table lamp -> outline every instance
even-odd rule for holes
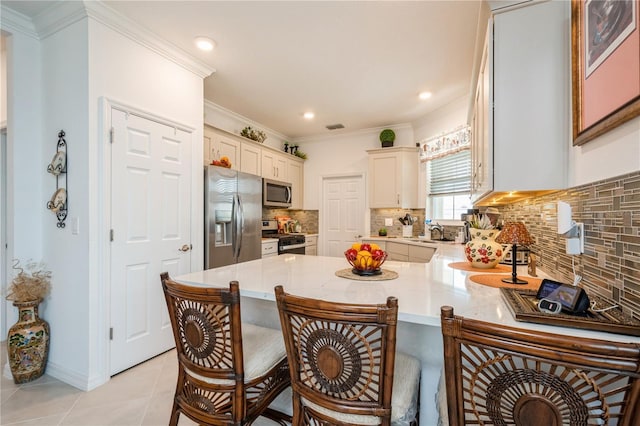
[[[502,279],[503,282],[513,284],[527,284],[527,281],[519,279],[517,277],[516,263],[517,259],[517,245],[527,246],[534,243],[523,222],[507,222],[504,226],[502,230],[496,238],[495,241],[501,244],[512,244],[512,274],[511,278],[506,278]]]

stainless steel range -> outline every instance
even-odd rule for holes
[[[278,255],[287,253],[296,254],[305,254],[305,236],[302,234],[292,234],[278,233],[278,228],[277,221],[273,220],[262,220],[262,238],[278,238]]]

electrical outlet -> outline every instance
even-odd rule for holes
[[[385,226],[393,226],[393,219],[391,218],[385,218]]]

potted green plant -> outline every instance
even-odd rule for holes
[[[387,236],[387,229],[384,227],[383,227],[379,229],[378,234],[380,236]]]
[[[383,147],[392,147],[394,143],[395,139],[395,133],[393,130],[389,129],[385,129],[383,130],[382,130],[379,136],[382,146]]]
[[[38,308],[40,303],[49,293],[52,273],[46,270],[42,263],[28,262],[23,268],[18,260],[14,260],[13,270],[19,271],[9,286],[7,300],[11,300],[19,310],[18,321],[9,330],[7,339],[9,366],[16,384],[29,382],[43,375],[46,367],[49,350],[49,324],[38,316]]]

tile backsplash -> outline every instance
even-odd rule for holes
[[[523,221],[536,243],[529,248],[538,256],[538,267],[559,281],[572,284],[574,277],[573,268],[582,278],[581,285],[591,294],[595,294],[621,306],[623,310],[640,320],[640,171],[629,174],[560,191],[508,205],[499,208],[505,221]],[[572,206],[572,220],[584,223],[585,233],[584,254],[577,256],[567,255],[565,251],[565,239],[557,234],[557,201],[564,201]]]
[[[301,224],[303,233],[312,234],[318,233],[319,225],[319,215],[318,210],[300,210],[267,208],[263,207],[262,212],[262,219],[272,219],[278,216],[288,216],[297,221]]]
[[[424,233],[424,227],[425,209],[370,209],[370,236],[377,236],[380,228],[386,228],[388,236],[393,236],[402,237],[402,225],[398,219],[399,217],[403,217],[408,213],[411,217],[416,217],[419,219],[413,225],[412,231],[414,238]],[[393,225],[389,226],[385,226],[385,218],[391,218],[393,221]]]

